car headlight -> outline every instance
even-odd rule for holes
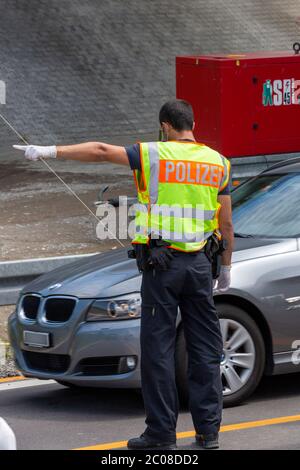
[[[141,298],[139,293],[135,293],[125,297],[108,300],[96,300],[91,306],[87,314],[86,321],[103,321],[122,320],[126,320],[140,318],[141,314]]]

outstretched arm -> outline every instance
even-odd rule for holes
[[[24,145],[13,145],[14,148],[25,152],[25,157],[30,160],[38,160],[41,158],[56,158],[62,160],[73,160],[83,162],[109,162],[124,165],[129,165],[127,153],[125,147],[112,145],[99,142],[88,142],[79,144],[63,146],[46,146]]]
[[[64,146],[57,146],[57,158],[67,160],[75,160],[83,162],[103,162],[105,161],[123,165],[129,165],[129,163],[126,151],[124,147],[107,144],[98,142],[89,142],[81,144]]]

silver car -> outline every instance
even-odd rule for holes
[[[300,370],[298,350],[300,343],[300,253],[299,248],[300,226],[300,158],[277,164],[255,177],[247,181],[233,191],[233,215],[236,234],[231,288],[223,294],[216,292],[215,301],[220,317],[224,346],[221,368],[225,405],[235,405],[246,399],[255,389],[264,375],[292,373]],[[89,257],[85,260],[55,270],[38,278],[25,287],[21,293],[16,309],[9,319],[9,332],[18,367],[25,376],[43,379],[53,379],[62,384],[74,387],[111,387],[140,388],[139,356],[140,308],[140,292],[141,277],[133,260],[128,259],[126,249]],[[179,311],[177,325],[176,364],[178,392],[184,402],[188,399],[187,382],[187,356],[183,331]]]

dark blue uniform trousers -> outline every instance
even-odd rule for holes
[[[178,415],[178,398],[175,377],[175,362],[176,322],[179,306],[181,314],[188,356],[189,405],[195,430],[200,434],[210,434],[219,432],[222,412],[222,386],[220,372],[220,364],[223,348],[219,322],[213,300],[211,264],[204,252],[194,254],[177,252],[172,260],[170,268],[166,271],[150,270],[143,273],[142,285],[141,346],[141,368],[142,390],[146,416],[146,427],[145,434],[163,441],[176,441],[176,426]]]

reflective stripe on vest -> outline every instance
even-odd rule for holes
[[[201,232],[194,233],[183,232],[185,233],[179,232],[175,232],[162,229],[160,230],[152,230],[149,234],[149,236],[151,232],[151,239],[159,239],[160,236],[164,240],[182,243],[189,243],[193,242],[200,243],[204,242],[209,236],[213,234],[213,231],[209,232],[205,232],[201,233]],[[147,227],[140,226],[136,226],[137,235],[144,235],[148,231]]]
[[[156,142],[152,142],[148,144],[149,151],[150,167],[150,186],[149,190],[150,196],[150,203],[153,204],[157,201],[158,194],[158,190],[159,168],[159,157],[158,146]]]
[[[151,207],[151,215],[159,215],[167,217],[187,218],[208,220],[212,220],[215,215],[215,211],[211,210],[204,210],[202,205],[198,204],[196,208],[192,207],[179,207],[166,205],[162,205],[153,204]],[[138,212],[148,213],[148,205],[142,204],[136,204],[130,207],[130,215],[134,215]]]

